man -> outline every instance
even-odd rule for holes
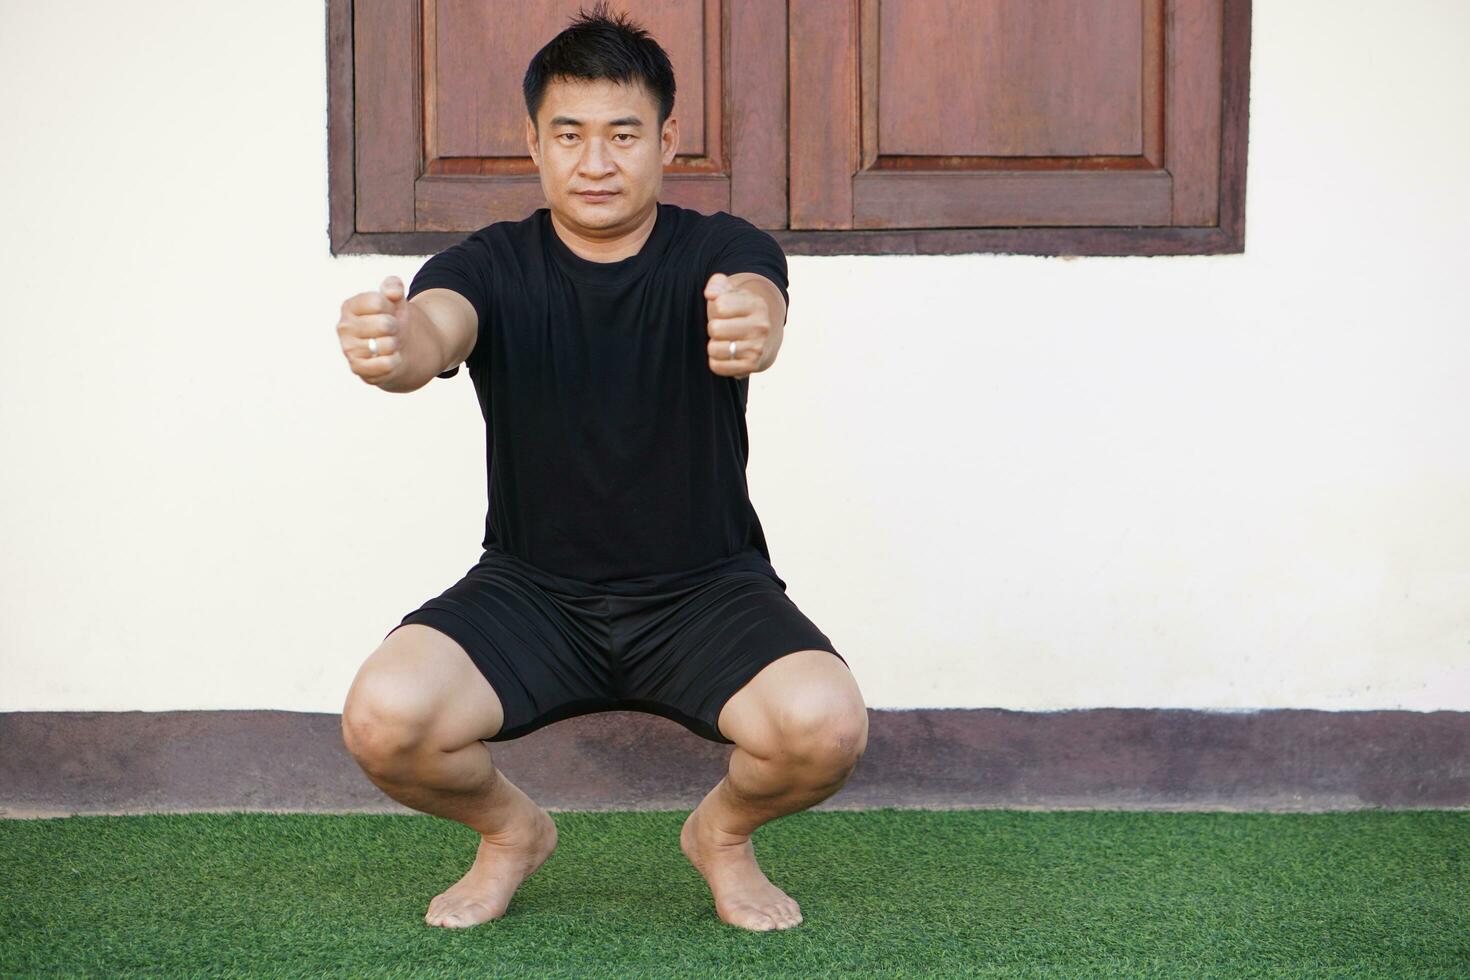
[[[773,237],[725,211],[710,216],[657,201],[663,171],[678,151],[673,74],[665,53],[647,33],[599,8],[577,19],[535,56],[525,76],[526,136],[548,204],[522,221],[493,223],[424,263],[406,294],[396,276],[344,302],[338,330],[349,366],[366,383],[404,393],[468,367],[486,421],[489,498],[483,556],[460,581],[404,617],[363,664],[342,710],[344,742],[375,784],[409,807],[464,823],[482,835],[473,866],[461,880],[430,902],[425,922],[444,927],[470,927],[503,915],[517,886],[549,857],[558,835],[552,818],[494,767],[487,742],[514,739],[563,718],[604,710],[638,710],[669,717],[704,738],[733,746],[728,773],[682,825],[680,848],[707,881],[721,921],[759,932],[801,923],[800,906],[760,871],[750,839],[756,827],[826,799],[844,784],[866,746],[867,708],[845,660],[785,594],[746,489],[748,375],[770,368],[780,347],[788,297],[785,258]]]

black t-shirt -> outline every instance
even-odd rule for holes
[[[659,201],[655,227],[637,254],[611,263],[580,258],[559,239],[544,206],[523,220],[492,223],[428,260],[413,278],[408,297],[430,288],[449,288],[465,296],[479,314],[478,337],[465,362],[486,422],[488,501],[483,548],[508,554],[540,570],[588,584],[618,583],[711,568],[752,568],[776,578],[760,523],[748,496],[745,469],[749,451],[745,416],[749,379],[717,375],[709,369],[705,284],[713,273],[761,273],[787,294],[787,260],[773,236],[724,210],[710,215]]]

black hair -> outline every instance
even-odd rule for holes
[[[660,133],[674,106],[675,82],[672,66],[666,53],[647,31],[627,18],[625,13],[609,17],[606,0],[596,0],[590,13],[579,8],[572,22],[533,56],[523,78],[523,93],[529,117],[538,128],[537,116],[547,85],[556,78],[588,80],[605,79],[620,83],[640,83],[653,95],[658,111],[656,131]]]

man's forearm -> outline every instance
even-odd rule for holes
[[[767,337],[765,348],[759,360],[756,370],[761,371],[767,370],[774,362],[778,353],[783,340],[784,328],[784,322],[773,320],[770,331]]]
[[[730,275],[730,279],[739,288],[748,289],[764,297],[771,314],[770,330],[767,336],[764,349],[755,368],[755,372],[764,371],[772,365],[779,351],[783,339],[784,325],[787,315],[787,306],[778,288],[768,280],[756,273],[743,272]]]
[[[427,384],[446,367],[446,357],[439,331],[426,311],[410,301],[408,305],[409,324],[401,338],[400,353],[403,359],[398,379],[378,385],[384,390],[400,393],[416,391]]]

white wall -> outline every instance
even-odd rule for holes
[[[751,383],[752,495],[789,593],[850,659],[872,707],[1470,708],[1470,330],[1465,305],[1470,11],[1456,0],[1375,4],[1260,0],[1255,15],[1246,255],[1078,260],[992,256],[790,256],[792,313],[779,365]],[[465,374],[404,397],[366,387],[344,368],[334,330],[340,300],[395,273],[407,281],[424,258],[328,254],[324,15],[321,3],[7,3],[0,40],[0,251],[5,313],[0,356],[0,710],[270,708],[337,711],[356,668],[403,613],[450,585],[477,559],[485,499],[480,418]]]

